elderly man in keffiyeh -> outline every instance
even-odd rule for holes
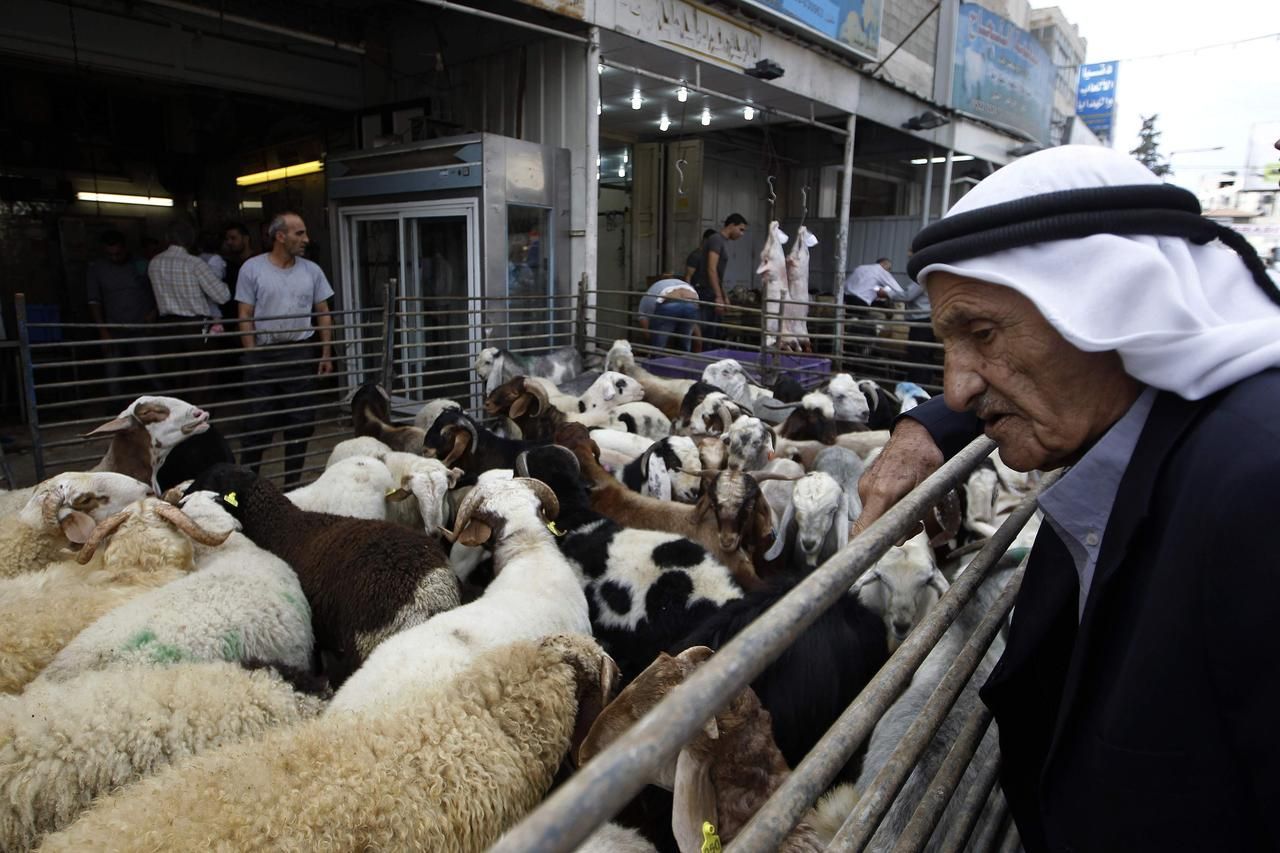
[[[945,346],[945,394],[900,417],[886,450],[860,483],[866,510],[859,531],[979,433],[994,438],[1006,463],[1020,470],[1068,468],[1039,499],[1045,517],[1016,600],[1005,653],[981,693],[1000,729],[1002,783],[1027,851],[1263,850],[1280,847],[1280,824],[1269,815],[1280,797],[1280,636],[1280,561],[1268,536],[1277,527],[1280,481],[1280,295],[1252,248],[1237,234],[1202,217],[1194,195],[1161,182],[1136,161],[1108,149],[1067,146],[1035,153],[995,172],[915,239],[909,273],[929,291],[934,331]]]

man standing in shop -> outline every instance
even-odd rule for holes
[[[176,219],[167,228],[168,247],[153,257],[148,264],[148,273],[158,309],[160,323],[185,323],[160,330],[161,335],[182,337],[175,341],[161,343],[158,349],[176,354],[175,362],[167,368],[183,372],[181,376],[168,382],[169,387],[191,395],[189,389],[208,384],[200,375],[214,368],[213,360],[203,354],[216,351],[216,340],[208,336],[221,319],[219,306],[231,298],[230,290],[209,265],[191,252],[196,236],[194,227],[186,220]],[[194,395],[208,398],[208,393]]]
[[[102,347],[104,374],[108,380],[107,391],[114,398],[122,393],[120,378],[122,371],[140,372],[146,377],[157,372],[149,341],[143,340],[147,333],[146,325],[156,319],[156,305],[144,265],[131,257],[123,234],[112,229],[101,236],[105,257],[94,261],[88,267],[87,292],[89,309],[99,329],[99,338],[106,343]],[[124,362],[119,359],[145,356],[147,360]],[[149,380],[146,387],[151,388],[154,383]]]
[[[723,336],[715,321],[722,318],[728,306],[728,301],[723,288],[723,279],[728,263],[727,249],[730,242],[740,239],[747,231],[748,222],[741,214],[733,213],[726,218],[722,228],[705,239],[702,248],[702,256],[693,280],[699,299],[706,304],[699,306],[701,331],[704,341],[718,340]]]
[[[265,448],[276,431],[282,431],[285,442],[284,454],[285,488],[291,488],[300,481],[308,439],[313,431],[318,377],[332,373],[331,328],[328,301],[334,293],[321,267],[303,257],[309,241],[305,224],[299,215],[285,211],[272,219],[268,228],[269,250],[242,263],[236,286],[245,375],[252,416],[248,422],[248,434],[242,440],[241,463],[258,473]]]

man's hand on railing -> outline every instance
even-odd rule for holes
[[[892,507],[899,500],[940,467],[944,461],[943,455],[924,426],[910,418],[903,418],[897,423],[889,440],[878,457],[860,479],[858,489],[864,510],[853,526],[853,536],[858,535]]]

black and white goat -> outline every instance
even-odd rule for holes
[[[550,445],[522,453],[516,462],[517,475],[541,480],[551,488],[560,504],[556,527],[564,531],[556,543],[578,573],[586,595],[594,635],[617,662],[626,680],[635,676],[661,652],[725,604],[744,595],[728,569],[699,544],[677,534],[624,527],[592,509],[587,486],[581,481],[577,457],[566,448]]]

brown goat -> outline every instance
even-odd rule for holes
[[[551,441],[557,429],[566,422],[566,415],[551,403],[545,389],[541,385],[521,375],[503,383],[487,396],[484,405],[484,411],[491,416],[506,417],[517,426],[524,440],[541,441]]]
[[[763,587],[750,555],[758,543],[773,533],[771,513],[754,479],[743,472],[730,471],[716,472],[696,505],[688,505],[664,501],[631,491],[599,464],[599,449],[583,425],[570,423],[557,430],[554,442],[571,450],[578,459],[583,477],[591,486],[590,508],[623,526],[675,533],[703,546],[729,568],[739,585],[748,590]]]
[[[703,821],[714,823],[721,841],[730,842],[791,773],[773,737],[770,715],[749,686],[733,699],[726,709],[715,715],[653,782],[673,790],[672,830],[682,853],[701,850]],[[695,646],[674,657],[663,653],[610,703],[594,722],[578,751],[578,764],[583,765],[629,729],[714,653],[706,646]],[[823,850],[825,846],[812,827],[803,818],[777,849],[791,853]]]

